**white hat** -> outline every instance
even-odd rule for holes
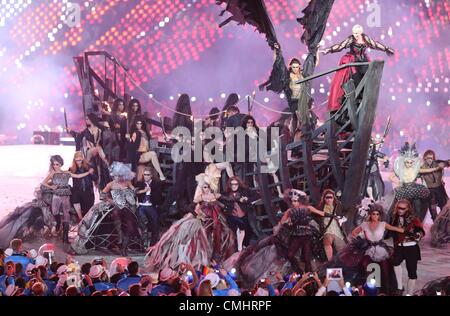
[[[259,289],[258,287],[258,289],[254,295],[255,296],[269,296],[268,290],[264,289],[260,287]]]
[[[109,272],[110,275],[114,275],[117,271],[117,268],[119,264],[120,264],[126,268],[131,261],[131,259],[129,258],[116,258],[111,262]]]
[[[214,273],[210,273],[206,275],[202,282],[206,280],[209,280],[211,283],[211,287],[214,288],[219,284],[220,280],[220,278],[218,274]]]
[[[64,273],[65,272],[67,272],[68,268],[68,266],[67,265],[63,265],[58,268],[56,273],[58,276]]]
[[[48,260],[42,256],[37,256],[35,260],[35,265],[38,266],[46,266],[48,264]]]
[[[35,259],[38,255],[37,251],[35,249],[31,249],[29,252],[30,257],[33,259]]]
[[[13,249],[11,248],[7,248],[4,252],[5,256],[8,257],[12,255],[13,253]]]
[[[35,265],[31,263],[27,265],[26,269],[26,273],[27,275],[31,274],[31,272],[35,267],[36,269],[36,265]]]
[[[103,274],[104,270],[103,266],[99,265],[95,265],[90,268],[89,276],[92,278],[98,278]]]
[[[176,277],[177,275],[177,273],[173,270],[170,268],[164,268],[160,273],[159,280],[162,282],[169,280]]]

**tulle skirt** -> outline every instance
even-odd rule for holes
[[[189,213],[181,219],[173,224],[163,235],[157,244],[150,248],[145,258],[145,265],[148,270],[156,271],[166,267],[176,268],[181,263],[190,263],[194,268],[199,269],[201,265],[208,265],[215,253],[226,259],[233,254],[236,246],[234,233],[228,227],[224,218],[217,213],[217,217],[208,217],[203,219],[196,217]]]
[[[398,200],[405,199],[409,200],[420,199],[426,199],[429,197],[430,193],[429,189],[424,186],[414,182],[410,182],[412,183],[407,183],[403,184],[395,189],[395,198]]]

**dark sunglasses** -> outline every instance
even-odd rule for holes
[[[370,215],[380,216],[380,214],[378,213],[373,213]]]
[[[335,197],[331,196],[326,196],[325,199],[332,199]]]
[[[149,173],[145,174],[143,175],[145,176],[151,176],[151,174],[147,174]]]

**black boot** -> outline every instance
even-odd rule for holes
[[[70,249],[69,234],[69,223],[63,223],[63,248],[66,253],[70,253]]]
[[[119,220],[114,220],[114,226],[118,237],[117,244],[122,244],[123,240],[123,236],[122,229],[121,221]]]
[[[128,236],[124,236],[122,241],[121,248],[121,255],[124,257],[128,257],[128,248],[129,238]]]

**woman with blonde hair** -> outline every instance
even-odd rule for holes
[[[352,35],[348,36],[345,40],[326,49],[322,50],[323,54],[336,53],[348,48],[351,49],[341,58],[339,66],[341,65],[358,62],[369,62],[370,60],[366,52],[368,48],[385,52],[386,54],[390,56],[394,54],[394,50],[374,40],[364,33],[364,28],[360,25],[355,25],[352,29]],[[357,67],[350,67],[342,69],[336,72],[331,84],[328,106],[330,113],[340,109],[345,95],[342,86],[351,79],[353,79],[356,88],[364,76],[369,66],[359,66]]]
[[[74,154],[74,156],[71,167],[70,166],[69,171],[73,174],[82,174],[86,172],[91,172],[88,176],[79,179],[75,178],[73,180],[73,185],[71,198],[71,202],[73,205],[80,221],[81,221],[83,217],[89,210],[94,204],[95,200],[94,188],[94,184],[97,179],[96,175],[94,174],[94,170],[89,164],[83,153],[79,151]]]
[[[194,202],[189,208],[189,212],[181,219],[173,224],[163,235],[157,244],[150,248],[145,258],[145,266],[151,270],[157,270],[163,267],[175,267],[182,263],[188,263],[197,269],[202,265],[208,266],[212,259],[219,262],[223,259],[227,258],[233,254],[235,243],[234,235],[228,226],[224,215],[222,211],[223,205],[218,201],[220,194],[214,192],[213,186],[214,180],[207,175],[203,174],[197,176],[198,185]]]

